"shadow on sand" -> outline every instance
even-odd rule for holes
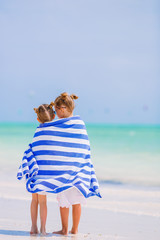
[[[54,237],[64,239],[74,239],[76,240],[77,238],[77,236],[76,235],[64,236],[56,234],[49,233],[45,236],[39,235],[41,234],[31,235],[30,236],[30,232],[24,231],[10,230],[6,230],[0,229],[0,235],[16,236],[21,236],[36,237],[42,237],[41,240],[44,237],[44,238],[49,237]]]
[[[22,231],[12,230],[4,230],[0,229],[0,233],[1,235],[5,235],[20,236],[30,236],[30,233],[26,231]]]

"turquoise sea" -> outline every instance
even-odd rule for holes
[[[160,187],[160,126],[118,125],[96,124],[87,124],[87,131],[90,138],[92,159],[99,182],[105,184],[129,184],[143,186]],[[15,176],[24,151],[32,140],[35,130],[38,124],[34,123],[0,123],[0,161],[1,167],[0,172],[6,173],[15,172]]]

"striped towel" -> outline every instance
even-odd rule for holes
[[[27,179],[32,177],[36,175],[37,175],[39,168],[37,164],[37,162],[34,155],[32,151],[32,147],[30,143],[29,146],[27,150],[25,151],[23,156],[22,163],[19,168],[17,175],[17,179],[20,180],[25,176],[26,181]]]
[[[60,119],[39,125],[36,130],[33,140],[24,154],[21,165],[17,174],[17,178],[20,179],[25,175],[26,183],[26,187],[29,192],[34,193],[42,192],[58,193],[73,187],[75,187],[83,194],[85,198],[96,195],[101,198],[99,187],[92,162],[91,163],[90,145],[85,125],[79,116],[75,116],[68,118]]]

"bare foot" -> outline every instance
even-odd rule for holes
[[[31,227],[30,235],[31,233],[31,235],[35,235],[39,233],[38,228],[36,227]]]
[[[47,234],[45,229],[42,230],[41,228],[40,231],[41,236],[46,236]]]
[[[40,234],[41,236],[45,236],[49,234],[45,232],[41,232]]]
[[[78,228],[77,230],[73,229],[70,229],[72,230],[68,232],[71,234],[77,234],[78,232]]]
[[[67,235],[68,235],[68,231],[67,230],[63,230],[62,228],[62,230],[53,232],[53,234]]]

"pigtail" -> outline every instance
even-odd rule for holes
[[[73,94],[72,94],[69,96],[73,99],[78,99],[78,96],[77,96]]]
[[[64,100],[67,98],[68,94],[69,93],[65,92],[61,94],[61,99]]]
[[[38,112],[38,108],[34,108],[35,113],[37,114]]]
[[[51,102],[48,107],[48,108],[53,109],[51,108],[55,105],[54,102]]]

